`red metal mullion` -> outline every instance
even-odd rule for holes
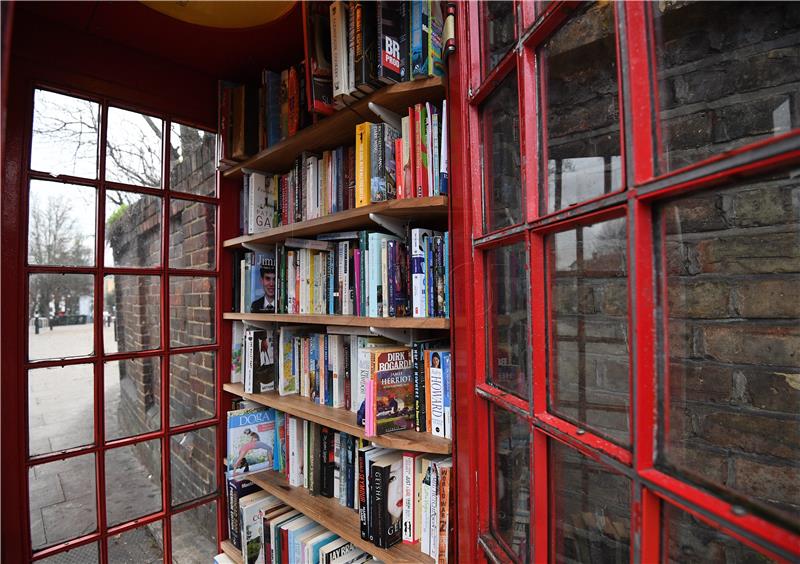
[[[23,268],[24,275],[37,274],[77,274],[96,275],[98,272],[98,268],[89,266],[59,266],[37,265],[30,265]],[[23,234],[27,237],[28,230],[26,229]]]
[[[531,550],[532,562],[546,562],[550,559],[548,538],[549,508],[548,492],[549,488],[549,477],[547,436],[533,427],[532,432],[532,480],[531,499],[532,509],[530,515],[531,539],[532,545]]]
[[[547,406],[547,372],[549,348],[547,344],[547,337],[548,327],[551,322],[546,302],[546,287],[549,287],[550,279],[545,255],[546,249],[544,238],[540,233],[532,232],[529,237],[530,243],[530,251],[529,255],[531,263],[530,276],[530,297],[532,344],[533,357],[532,362],[532,371],[533,387],[531,401],[534,413],[546,412]]]
[[[534,25],[526,31],[520,41],[525,45],[531,45],[535,46],[542,42],[556,30],[569,16],[574,10],[582,5],[583,1],[552,1],[538,17]]]
[[[523,47],[521,50],[518,75],[520,108],[521,140],[520,154],[523,165],[522,186],[525,208],[525,220],[531,223],[539,214],[539,195],[540,177],[542,170],[539,160],[539,113],[537,105],[537,94],[538,82],[535,50]],[[523,2],[523,11],[528,4]]]
[[[39,180],[57,184],[69,184],[81,186],[98,188],[100,183],[99,179],[89,179],[82,177],[77,177],[65,174],[59,174],[55,176],[50,173],[32,170],[28,170],[26,173],[29,180]]]
[[[632,462],[632,456],[630,451],[598,435],[591,431],[564,420],[553,414],[547,413],[537,414],[537,420],[546,426],[555,430],[568,437],[577,444],[578,443],[587,448],[594,449],[618,461],[623,464],[630,465]]]
[[[30,561],[35,562],[84,546],[101,541],[103,536],[98,532],[94,532],[62,543],[39,550],[35,555],[31,552],[29,557]],[[21,558],[19,561],[22,562]]]
[[[639,502],[638,530],[639,546],[639,562],[659,562],[661,551],[661,539],[666,529],[667,523],[661,523],[661,503],[658,497],[645,486],[639,486],[641,498]]]
[[[624,22],[624,15],[619,11],[623,9],[618,3],[613,6],[614,12],[615,31],[614,29],[617,66],[617,70],[619,130],[620,162],[620,170],[621,186],[617,188],[624,190],[627,186],[627,155],[626,114],[627,106],[624,95],[625,85],[623,68],[625,64],[622,55],[622,43],[623,39],[618,31],[622,28],[627,31],[627,27],[621,26],[621,22]],[[617,191],[614,186],[610,184],[611,188],[610,193]]]
[[[473,90],[473,94],[470,100],[473,105],[480,105],[486,101],[488,97],[492,94],[500,83],[510,74],[516,70],[517,62],[517,58],[516,47],[510,49],[500,62],[493,68],[478,87]]]
[[[166,192],[161,188],[155,188],[110,181],[104,181],[107,190],[121,191],[146,195],[155,196],[163,198]],[[103,151],[103,157],[105,152]]]

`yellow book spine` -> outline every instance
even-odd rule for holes
[[[356,125],[356,207],[362,207],[371,204],[370,176],[370,137],[369,122]]]

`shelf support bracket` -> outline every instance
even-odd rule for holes
[[[377,213],[369,213],[369,219],[401,238],[406,237],[406,222],[403,220],[387,216]]]
[[[274,329],[274,323],[266,321],[250,320],[242,320],[242,323],[266,330],[270,330]]]
[[[250,242],[242,242],[242,246],[248,250],[258,253],[263,253],[271,250],[268,245]]]
[[[410,345],[414,342],[415,333],[413,329],[408,329],[386,328],[369,326],[370,332],[376,335],[408,345]]]

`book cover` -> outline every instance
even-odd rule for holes
[[[303,562],[307,564],[319,564],[319,552],[320,548],[340,538],[338,535],[326,530],[306,542],[304,558]]]
[[[370,180],[371,166],[370,135],[370,131],[373,124],[366,122],[356,125],[355,166],[355,207],[362,207],[371,204],[371,184]]]
[[[228,512],[228,527],[231,543],[241,551],[241,539],[240,500],[252,493],[261,491],[260,487],[244,477],[240,476],[235,476],[230,472],[226,472]]]
[[[402,484],[403,454],[397,451],[393,451],[374,460],[372,468],[375,492],[375,505],[373,511],[376,523],[375,537],[377,546],[381,548],[389,548],[402,540],[402,525],[403,505]]]
[[[275,410],[267,407],[229,411],[227,418],[227,468],[235,475],[271,468],[273,463],[274,432]]]
[[[378,56],[376,8],[374,2],[370,1],[357,2],[357,10],[356,33],[360,35],[360,43],[358,37],[355,56],[356,76],[356,87],[364,93],[370,93],[378,87],[377,72]],[[357,14],[360,9],[360,16]]]
[[[427,56],[428,60],[428,76],[444,76],[445,72],[442,55],[444,28],[444,16],[442,10],[442,5],[439,1],[433,0],[427,0],[428,4],[429,20],[429,27]]]
[[[449,551],[450,517],[450,511],[452,467],[452,460],[448,460],[437,463],[437,469],[439,476],[439,513],[438,536],[437,564],[444,564],[448,563]]]
[[[281,104],[281,73],[265,70],[266,107],[267,119],[266,123],[267,131],[267,140],[268,146],[272,146],[281,141],[281,122],[280,118]]]
[[[370,378],[374,380],[376,393],[375,402],[375,428],[378,435],[401,430],[414,429],[414,396],[413,373],[410,350],[406,347],[386,347],[370,350]]]
[[[275,313],[276,301],[276,272],[275,249],[273,245],[269,250],[263,252],[253,253],[253,262],[250,271],[249,286],[251,290],[250,298],[251,300],[249,312],[254,313]]]
[[[242,356],[244,333],[244,324],[235,320],[232,324],[231,366],[230,383],[237,383],[243,381],[243,360]]]
[[[415,228],[411,230],[411,268],[413,317],[419,318],[429,316],[427,305],[426,255],[425,251],[428,239],[434,236],[435,231],[419,228]]]
[[[377,74],[378,80],[387,84],[408,80],[408,4],[404,2],[399,2],[380,0],[376,2],[377,42],[379,50]]]
[[[264,542],[263,515],[270,509],[282,503],[276,498],[262,491],[240,498],[240,509],[242,548],[242,556],[244,564],[264,564]]]
[[[306,66],[306,99],[308,112],[312,112],[327,115],[334,113],[333,98],[332,71],[333,64],[332,55],[332,42],[330,13],[326,3],[310,2],[303,4],[303,10],[306,20],[304,30],[306,37],[305,46]]]
[[[411,78],[414,79],[428,76],[428,60],[429,30],[428,25],[429,11],[428,0],[411,0],[410,5],[410,33],[409,42],[410,56]]]
[[[248,190],[249,233],[260,233],[277,226],[276,219],[278,203],[277,197],[279,179],[276,175],[259,173],[255,171],[247,171],[249,185]]]
[[[344,539],[339,538],[321,547],[318,552],[319,564],[331,564],[332,561],[342,556],[357,550],[355,545]]]

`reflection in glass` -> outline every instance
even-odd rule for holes
[[[210,344],[215,342],[214,308],[215,300],[215,279],[206,277],[196,277],[174,276],[170,278],[169,296],[170,304],[170,346],[174,347]]]
[[[28,410],[29,452],[31,456],[46,454],[81,446],[92,444],[94,437],[93,411],[94,403],[93,364],[80,364],[57,367],[28,370]]]
[[[550,470],[551,528],[554,532],[554,561],[558,563],[587,562],[626,564],[630,562],[630,523],[631,483],[626,477],[609,471],[605,467],[552,438],[549,442]]]
[[[171,528],[173,560],[178,563],[187,562],[210,562],[218,552],[217,545],[217,502],[211,502],[177,514],[172,517],[172,524]]]
[[[507,2],[487,2],[483,4],[484,48],[484,62],[485,74],[489,73],[500,61],[513,45],[515,40],[514,3]]]
[[[117,108],[111,107],[108,111],[108,125],[106,151],[106,180],[140,186],[157,188],[161,187],[163,121],[157,118]]]
[[[721,531],[708,525],[691,515],[666,502],[662,502],[662,550],[664,557],[662,561],[671,564],[712,564],[745,563],[752,564],[773,562],[773,560],[761,554]]]
[[[169,268],[198,269],[213,269],[215,265],[215,227],[217,206],[188,200],[172,199],[170,205]]]
[[[108,537],[108,557],[109,563],[118,564],[155,564],[163,562],[163,534],[161,520]],[[174,564],[179,562],[173,559]]]
[[[172,355],[170,359],[170,426],[177,426],[213,417],[215,413],[215,352],[197,352],[195,353]]]
[[[170,140],[171,149],[170,154],[170,188],[176,191],[206,196],[214,196],[216,187],[216,167],[215,162],[216,144],[216,136],[212,133],[181,124],[173,123],[171,127]]]
[[[614,3],[596,3],[572,18],[540,49],[539,56],[545,72],[542,88],[547,118],[547,211],[552,212],[621,188],[619,107],[614,14]]]
[[[492,409],[494,429],[494,464],[495,498],[493,502],[493,528],[521,562],[527,562],[529,558],[530,508],[529,502],[530,480],[529,464],[530,452],[531,429],[522,418],[496,407]]]
[[[172,506],[188,502],[212,493],[216,490],[216,427],[209,427],[173,436],[170,442],[170,466],[172,490]]]
[[[162,508],[161,477],[161,443],[159,438],[105,451],[105,458],[106,504],[107,523],[111,526],[156,512]]]
[[[71,549],[43,559],[37,560],[36,563],[51,564],[92,564],[99,563],[99,548],[97,542]]]
[[[489,232],[522,222],[523,214],[523,196],[520,173],[519,114],[516,72],[511,72],[491,94],[481,108],[484,176],[486,182],[485,195],[486,200],[485,227]]]
[[[655,263],[666,268],[660,275],[660,309],[667,318],[656,325],[670,332],[659,339],[668,350],[658,350],[656,358],[667,380],[661,386],[667,399],[662,403],[661,426],[660,463],[667,469],[722,492],[735,502],[740,495],[770,511],[778,511],[796,521],[800,512],[800,386],[800,211],[795,170],[696,193],[667,202],[656,211],[661,225],[655,233],[664,233]]]
[[[800,40],[800,4],[794,2],[742,3],[731,10],[722,2],[661,2],[653,5],[660,110],[661,140],[661,172],[667,172],[768,137],[783,134],[800,126],[800,114],[797,109],[797,93],[800,88],[800,65],[796,64]]]
[[[160,357],[140,357],[104,363],[105,434],[108,441],[160,430]]]
[[[623,446],[630,446],[630,420],[629,360],[626,219],[619,218],[554,234],[546,238],[546,245],[551,281],[549,342],[552,361],[549,372],[549,409],[580,426],[585,426]]]
[[[105,266],[128,267],[154,267],[160,265],[162,240],[161,232],[162,218],[162,198],[130,192],[109,190],[106,193],[105,212]]]
[[[30,467],[28,474],[28,486],[31,542],[34,551],[85,535],[97,530],[95,460],[93,453]]]
[[[28,294],[29,298],[28,311],[28,356],[29,360],[54,359],[91,355],[94,351],[92,322],[94,307],[93,297],[94,291],[94,279],[93,275],[75,274],[51,274],[30,274],[28,281]]]
[[[82,99],[37,89],[35,93],[31,151],[31,169],[56,175],[67,175],[93,179],[97,178],[98,139],[100,127],[99,104]]]
[[[77,266],[95,266],[96,200],[96,188],[33,179],[30,183],[29,215],[28,220],[28,263],[32,265]]]
[[[104,278],[105,302],[106,311],[104,319],[105,323],[113,323],[113,337],[104,341],[105,353],[124,352],[157,349],[160,345],[160,276],[109,275]]]
[[[487,378],[491,384],[529,400],[529,382],[530,376],[529,361],[528,300],[528,280],[525,247],[524,243],[517,243],[512,245],[489,250],[486,254],[486,270],[487,274],[486,293],[488,324],[490,333],[489,344],[490,371]]]

